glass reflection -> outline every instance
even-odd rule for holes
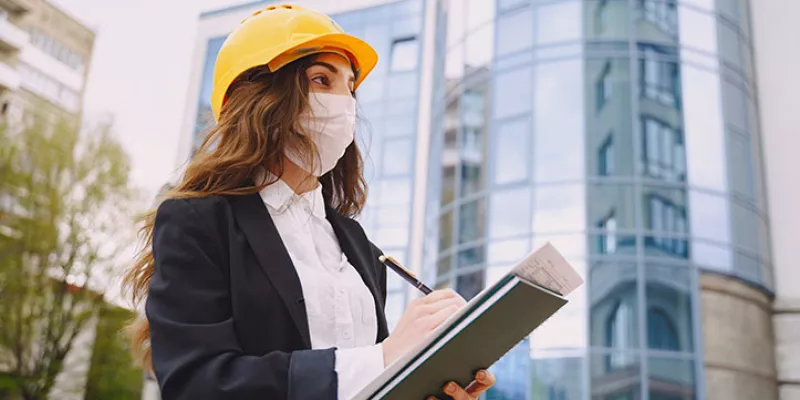
[[[685,46],[708,53],[715,54],[717,47],[717,31],[715,14],[697,10],[693,7],[688,7],[684,5],[679,5],[678,10],[679,30],[679,36],[681,41],[681,45]],[[712,2],[715,0],[691,0],[695,2]]]
[[[641,371],[639,357],[639,353],[635,351],[605,351],[591,354],[590,358],[591,384],[591,400],[632,400],[640,398],[641,388]]]
[[[609,357],[606,363],[608,368],[619,369],[636,362],[622,351],[639,348],[639,323],[637,293],[637,272],[635,264],[620,264],[608,262],[596,261],[592,263],[589,275],[590,323],[590,346],[608,348],[618,351]]]
[[[532,375],[532,396],[523,398],[550,400],[584,400],[584,367],[586,362],[584,357],[564,352],[536,352],[530,362],[530,367]]]
[[[491,195],[490,212],[490,216],[489,220],[490,226],[489,234],[491,238],[510,237],[529,233],[531,216],[531,190],[527,187],[497,192]]]
[[[695,390],[695,374],[694,361],[690,359],[659,357],[649,357],[647,361],[648,365],[649,395],[651,400],[693,400],[697,398]]]
[[[724,130],[722,124],[723,119],[721,113],[722,108],[719,76],[684,64],[681,69],[681,81],[683,97],[683,108],[685,131],[685,145],[688,183],[693,186],[718,190],[723,192],[727,191],[727,180]],[[693,224],[693,230],[698,226]]]
[[[536,43],[540,46],[555,43],[580,40],[582,32],[582,2],[576,1],[566,1],[558,3],[536,6],[536,18],[534,22],[536,38]]]
[[[694,351],[693,338],[694,333],[691,306],[692,286],[691,271],[687,268],[654,264],[645,265],[645,285],[646,299],[645,320],[647,344],[648,348],[661,351],[690,352]]]
[[[617,39],[617,40],[627,38],[629,29],[629,12],[630,8],[627,0],[591,0],[589,1],[584,1],[585,24],[584,34],[591,38],[604,40]]]
[[[458,224],[459,228],[458,243],[461,244],[477,240],[485,237],[486,216],[485,215],[485,199],[480,199],[462,204],[459,209],[459,213]]]
[[[533,12],[531,8],[522,10],[500,16],[497,22],[497,38],[496,57],[500,57],[530,48],[533,43]]]
[[[495,184],[500,185],[528,180],[528,170],[525,166],[528,160],[530,137],[530,122],[528,117],[525,117],[499,123],[495,137],[495,142],[491,157],[494,161],[494,180]]]
[[[687,212],[687,198],[685,190],[669,189],[657,186],[643,186],[642,191],[642,207],[644,218],[644,228],[648,231],[645,240],[645,252],[646,256],[661,257],[688,258],[688,243],[686,237],[688,233]]]
[[[502,118],[524,113],[530,112],[532,103],[532,96],[531,92],[532,84],[532,75],[530,66],[514,70],[498,73],[494,80],[494,101],[493,114],[495,118]]]
[[[565,113],[570,113],[570,108],[583,112],[583,123],[564,127],[565,122],[553,119],[559,128],[570,128],[579,132],[585,132],[577,148],[573,147],[570,151],[586,161],[579,167],[585,170],[580,173],[592,176],[632,176],[634,167],[633,130],[631,119],[631,107],[632,103],[630,87],[631,79],[629,59],[590,59],[585,62],[584,82],[581,90],[586,94],[579,98],[583,106],[564,102],[558,109]],[[552,167],[544,170],[563,176]],[[542,98],[540,103],[547,104],[548,99]],[[537,134],[544,135],[548,132],[540,132],[537,127]],[[537,110],[536,117],[542,114]],[[576,118],[570,114],[563,115]],[[591,192],[588,199],[592,199]]]
[[[591,242],[592,253],[608,255],[635,254],[635,241],[631,234],[625,234],[621,232],[631,232],[637,227],[636,218],[636,206],[634,200],[634,185],[593,184],[587,187],[587,225],[601,232]]]
[[[586,223],[586,194],[584,185],[563,185],[551,186],[539,185],[534,190],[534,200],[533,231],[539,233],[576,232],[584,230]]]
[[[677,39],[678,31],[678,21],[677,0],[636,0],[636,8],[640,16],[637,26],[637,37],[641,40],[652,42],[663,41],[673,42]]]
[[[562,181],[581,178],[584,174],[583,131],[583,94],[584,90],[583,73],[583,62],[579,60],[539,64],[535,70],[534,147],[534,174],[537,182]]]
[[[527,255],[530,250],[530,240],[527,238],[523,239],[518,239],[499,241],[493,241],[488,244],[488,256],[487,263],[491,265],[503,263],[513,263],[517,262]]]
[[[483,289],[484,281],[484,271],[477,271],[475,272],[463,275],[459,275],[456,279],[456,292],[458,293],[467,300],[471,299]]]
[[[691,232],[694,237],[709,239],[723,243],[730,243],[731,239],[730,207],[726,198],[697,191],[691,191],[689,194],[689,215]]]
[[[487,400],[524,399],[529,397],[531,380],[529,374],[531,367],[531,360],[528,339],[524,339],[523,341],[513,348],[500,360],[491,367],[490,371],[498,377],[502,376],[504,379],[499,379],[496,385],[488,390],[485,395]]]
[[[383,171],[384,176],[408,175],[411,171],[413,152],[412,139],[396,139],[394,140],[386,140],[384,144],[384,153],[386,156],[382,157]]]

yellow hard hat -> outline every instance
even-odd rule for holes
[[[308,55],[329,51],[344,53],[350,58],[356,72],[355,89],[359,85],[375,66],[378,60],[377,52],[366,42],[354,36],[344,33],[343,29],[329,17],[317,11],[294,5],[270,5],[246,18],[227,38],[219,51],[215,66],[211,105],[217,122],[229,87],[240,74],[254,67],[265,65],[273,72],[293,61]]]

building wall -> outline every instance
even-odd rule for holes
[[[800,68],[800,48],[794,44],[800,33],[800,27],[796,22],[800,15],[800,3],[793,1],[758,1],[751,1],[761,123],[763,134],[763,149],[767,175],[773,258],[775,274],[775,296],[773,321],[775,330],[777,370],[781,399],[792,400],[800,399],[800,312],[800,262],[797,256],[797,228],[800,224],[800,188],[797,184],[797,151],[800,147],[800,137],[797,133],[797,128],[800,124],[800,99],[797,95],[800,91],[800,81],[792,78]]]
[[[775,338],[771,321],[771,299],[759,288],[748,285],[738,279],[708,273],[701,276],[702,333],[704,344],[704,358],[706,385],[706,398],[710,400],[737,399],[777,399],[778,389],[776,378],[775,349]]]
[[[49,110],[51,114],[79,120],[85,86],[95,38],[94,32],[55,6],[44,0],[8,0],[0,3],[0,99],[2,115],[12,121],[21,121],[25,110]]]

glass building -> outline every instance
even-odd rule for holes
[[[492,367],[500,379],[486,399],[605,400],[683,400],[707,398],[708,353],[747,346],[751,337],[714,336],[728,344],[720,347],[703,335],[708,322],[729,328],[734,320],[715,319],[726,311],[703,300],[703,280],[708,274],[740,282],[767,299],[774,290],[754,66],[749,0],[371,0],[365,9],[319,0],[308,5],[330,14],[347,31],[374,45],[382,60],[357,93],[362,120],[357,138],[365,151],[369,198],[360,221],[375,244],[419,272],[430,285],[453,288],[468,299],[508,272],[519,259],[546,242],[554,243],[587,282],[569,297],[570,303]],[[270,2],[257,2],[201,15],[196,66],[184,130],[191,133],[191,155],[210,120],[210,96],[214,59],[231,25]],[[394,325],[410,298],[406,284],[390,273],[387,317]],[[412,236],[415,216],[424,214],[421,237]],[[419,107],[426,95],[433,101],[429,120]],[[751,363],[753,356],[717,368]],[[421,202],[413,195],[421,186],[427,187]],[[431,141],[427,152],[417,153],[425,140]],[[420,260],[412,256],[414,247],[422,248]],[[432,85],[425,87],[423,76],[431,77]],[[428,175],[422,184],[413,178]]]
[[[426,253],[425,278],[470,297],[509,271],[514,262],[548,241],[554,244],[588,282],[570,297],[570,303],[520,345],[530,349],[527,376],[530,391],[517,399],[692,399],[705,397],[699,310],[699,276],[703,270],[737,277],[769,292],[772,281],[760,143],[755,98],[749,10],[745,0],[451,0],[439,10],[446,15],[446,39],[441,42],[436,93],[443,93],[434,111],[431,170],[440,174],[430,180],[437,189],[429,192],[427,236],[439,238]],[[495,391],[516,393],[517,382],[501,381]]]

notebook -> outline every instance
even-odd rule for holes
[[[454,381],[465,387],[472,381],[477,370],[489,367],[567,303],[565,296],[581,285],[583,280],[552,245],[548,243],[523,259],[505,276],[478,294],[410,351],[385,369],[382,373],[355,396],[354,400],[384,399],[391,400],[425,399],[429,396],[442,396],[441,388],[449,381]]]

